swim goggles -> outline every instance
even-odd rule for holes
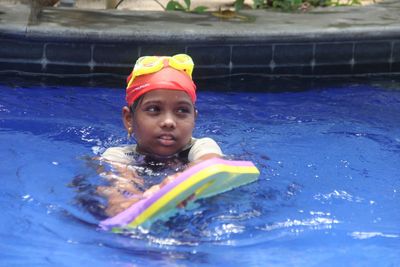
[[[161,57],[157,56],[145,56],[141,57],[137,60],[133,70],[130,76],[127,87],[129,87],[137,76],[148,74],[155,73],[167,66],[169,66],[177,70],[184,71],[191,79],[194,66],[193,60],[189,55],[185,54],[178,54],[170,57],[164,56]]]

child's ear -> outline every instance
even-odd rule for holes
[[[122,117],[123,123],[126,129],[126,130],[131,131],[133,126],[133,115],[129,108],[130,107],[124,106],[122,110]]]
[[[198,115],[198,110],[196,108],[194,109],[195,121],[197,119]]]

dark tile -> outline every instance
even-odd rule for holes
[[[128,67],[112,66],[100,66],[96,65],[93,69],[93,73],[108,74],[116,74],[121,75],[128,76],[132,70],[132,67]]]
[[[391,71],[394,72],[399,72],[400,74],[400,62],[394,62],[392,65]]]
[[[141,46],[140,49],[140,55],[138,56],[172,56],[176,54],[186,53],[185,52],[185,46],[181,45],[147,45],[145,46]]]
[[[231,83],[230,90],[235,91],[267,91],[269,90],[272,78],[267,76],[261,76],[245,74],[241,74],[243,75],[236,75],[231,77]]]
[[[200,66],[219,66],[223,65],[228,66],[230,63],[230,46],[191,46],[187,48],[187,53],[193,58],[195,65]]]
[[[273,57],[275,64],[280,65],[296,65],[300,64],[304,65],[311,64],[313,57],[313,44],[286,44],[284,45],[275,45]]]
[[[310,88],[311,82],[315,79],[312,77],[295,77],[297,78],[289,77],[263,76],[250,75],[240,75],[236,76],[231,76],[231,90],[245,91],[276,92],[286,92],[301,91]]]
[[[318,65],[314,66],[313,70],[313,74],[316,75],[338,75],[351,74],[352,72],[352,66],[349,64],[342,64],[344,65],[337,64],[334,64],[330,65]]]
[[[272,59],[272,45],[265,45],[261,46],[234,46],[232,49],[232,63],[234,68],[237,65],[244,65],[248,66],[259,65],[269,65]]]
[[[45,73],[56,74],[87,74],[91,73],[91,70],[89,66],[79,65],[74,65],[56,64],[50,63],[46,65],[46,69],[44,71]]]
[[[138,46],[134,45],[125,45],[127,44],[121,45],[115,44],[105,45],[101,44],[99,45],[95,44],[93,52],[93,59],[95,63],[106,64],[125,64],[130,65],[133,67],[139,55],[139,51]]]
[[[205,67],[201,67],[199,68],[195,68],[193,73],[193,77],[194,79],[199,78],[212,77],[228,75],[230,74],[230,72],[229,68],[223,67],[211,67],[203,68]]]
[[[357,74],[370,74],[372,73],[376,74],[381,73],[381,74],[386,73],[390,73],[390,62],[384,63],[370,62],[372,63],[355,64],[353,70],[354,73]]]
[[[251,66],[253,67],[233,67],[231,74],[256,74],[267,75],[272,73],[272,69],[268,66],[267,67],[263,66],[264,67]]]
[[[42,64],[35,62],[0,62],[0,70],[3,71],[17,71],[31,73],[42,73]]]
[[[353,43],[324,43],[322,44],[316,44],[315,51],[315,64],[317,65],[320,63],[328,63],[333,65],[337,65],[339,63],[349,63],[353,57]]]
[[[219,91],[226,91],[230,89],[231,88],[230,83],[230,77],[218,77],[216,78],[211,78],[195,79],[194,81],[196,85],[197,88],[197,92],[201,92],[206,90]],[[201,97],[201,95],[199,95],[199,100]]]
[[[91,45],[87,44],[73,43],[49,43],[46,47],[46,59],[51,62],[56,62],[61,63],[59,62],[74,63],[83,63],[90,62],[92,57]]]
[[[377,42],[373,42],[357,43],[355,45],[354,56],[355,64],[362,63],[366,63],[389,62],[391,54],[391,43],[388,41],[381,41]]]
[[[312,70],[311,66],[307,66],[303,65],[304,66],[299,65],[297,66],[277,66],[273,69],[272,74],[279,75],[310,75],[312,74]]]
[[[396,41],[398,42],[394,42],[392,56],[392,60],[391,71],[394,72],[400,72],[400,41]]]
[[[43,56],[43,44],[40,42],[30,42],[14,40],[10,40],[0,39],[0,58],[4,58],[21,59],[25,60],[36,59],[41,59]]]
[[[400,62],[400,40],[399,42],[395,42],[393,46],[393,52],[392,56],[393,62],[394,63]]]
[[[314,79],[314,77],[295,77],[297,78],[289,77],[271,77],[270,81],[264,86],[264,90],[267,90],[271,92],[279,92],[277,93],[286,92],[292,92],[308,90],[311,86],[312,82]]]

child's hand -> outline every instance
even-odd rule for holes
[[[148,197],[149,197],[158,191],[163,187],[173,181],[180,173],[175,173],[175,174],[168,176],[159,184],[151,187],[143,193],[143,197],[147,198]]]
[[[109,203],[108,206],[105,211],[106,211],[107,215],[112,216],[114,216],[121,212],[125,210],[135,203],[138,202],[138,199],[133,199],[135,198],[130,199],[122,198],[117,198],[113,199],[109,199]]]
[[[113,216],[121,212],[129,207],[138,201],[142,198],[142,194],[137,194],[137,191],[131,190],[129,188],[125,188],[122,192],[120,188],[106,186],[98,186],[97,189],[97,194],[107,197],[108,201],[108,205],[105,210],[108,216]],[[126,197],[123,192],[127,192],[131,195],[129,199]]]
[[[160,184],[161,188],[162,187],[168,184],[177,178],[181,173],[182,172],[178,172],[172,175],[167,176]]]
[[[153,186],[148,189],[143,193],[143,197],[145,198],[149,197],[155,193],[160,190],[161,186],[159,185],[155,185]]]
[[[139,176],[135,169],[131,166],[124,164],[116,163],[112,163],[113,168],[117,171],[118,175],[116,173],[110,172],[106,173],[102,173],[104,177],[109,179],[110,180],[121,178],[140,186],[143,186],[144,182],[142,177]]]

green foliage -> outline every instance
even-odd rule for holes
[[[238,11],[242,9],[244,5],[244,0],[236,0],[234,3],[235,12],[236,11]]]
[[[311,6],[317,7],[318,6],[325,7],[333,5],[333,4],[332,0],[308,0],[308,2],[309,2]]]
[[[330,6],[347,5],[345,6],[352,5],[357,5],[361,4],[361,0],[348,0],[344,3],[340,3],[340,0],[253,0],[253,9],[265,9],[272,8],[281,10],[286,11],[295,10],[300,8],[315,7],[325,7]],[[235,11],[239,11],[244,6],[244,0],[234,0]]]
[[[337,6],[344,6],[359,5],[361,4],[361,1],[359,0],[347,0],[347,2],[345,3],[340,3],[339,0],[335,0],[337,1],[331,1],[332,3],[332,5]]]
[[[272,6],[270,7],[283,10],[292,10],[297,8],[302,4],[302,0],[276,0],[272,1]]]
[[[266,2],[265,0],[253,0],[253,9],[258,9],[265,8]]]
[[[198,6],[193,9],[191,9],[191,0],[184,0],[184,4],[182,4],[177,0],[170,0],[167,4],[165,8],[165,10],[170,11],[180,11],[196,13],[201,13],[205,12],[208,8],[204,6]]]
[[[344,3],[339,0],[253,0],[252,9],[268,9],[270,8],[285,11],[291,11],[300,9],[302,10],[306,10],[312,7],[342,6],[357,5],[361,4],[361,0],[345,0],[348,1]],[[180,11],[196,13],[201,13],[205,12],[208,8],[204,6],[198,6],[191,10],[191,0],[171,0],[166,4],[165,10],[170,11]],[[245,7],[245,0],[232,0],[235,11],[237,12],[241,10]]]
[[[174,11],[176,10],[181,11],[185,11],[185,7],[183,5],[176,1],[171,0],[171,1],[168,2],[166,8],[164,8],[168,11]]]

